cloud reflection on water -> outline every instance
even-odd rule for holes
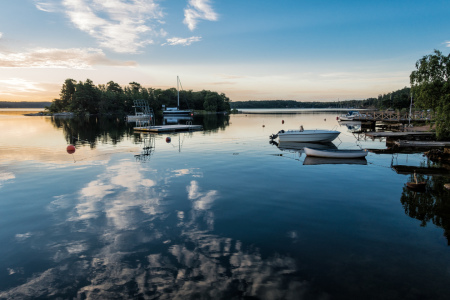
[[[237,299],[243,297],[256,297],[260,299],[326,299],[326,294],[314,294],[308,282],[298,278],[296,262],[292,257],[274,254],[268,257],[261,254],[259,250],[228,237],[223,237],[213,233],[214,216],[213,205],[221,196],[217,190],[201,190],[201,182],[195,180],[187,181],[185,199],[177,199],[175,204],[167,203],[168,191],[180,188],[171,181],[181,176],[192,177],[193,171],[158,173],[158,179],[148,180],[146,172],[152,171],[130,161],[124,160],[113,164],[94,180],[86,184],[80,191],[68,212],[66,221],[57,225],[63,238],[50,234],[35,242],[45,244],[32,246],[48,252],[54,263],[49,269],[34,275],[23,284],[4,292],[0,292],[0,298],[73,297],[80,299],[126,299],[131,298],[160,299]],[[57,216],[67,210],[69,195],[57,196],[50,210]],[[188,206],[183,205],[183,201],[188,201]],[[181,211],[178,206],[185,207]]]

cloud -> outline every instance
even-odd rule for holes
[[[214,12],[210,5],[210,0],[189,0],[188,6],[184,11],[185,20],[182,22],[186,24],[191,31],[195,29],[198,22],[200,20],[216,21],[218,19],[218,15]]]
[[[37,9],[46,12],[54,12],[57,10],[54,4],[50,2],[46,2],[37,0],[35,0],[35,5]]]
[[[129,61],[123,62],[111,60],[106,57],[102,50],[90,48],[74,48],[66,49],[44,48],[30,50],[29,52],[4,54],[0,53],[0,68],[4,67],[13,68],[60,68],[83,69],[91,69],[93,65],[122,66],[135,66],[136,62]]]
[[[33,93],[37,91],[44,91],[44,89],[36,87],[37,83],[18,78],[9,78],[11,79],[0,80],[0,95],[10,95],[14,94],[18,92],[27,93]],[[2,181],[3,181],[15,178],[13,174],[8,174],[7,172],[6,176],[0,176],[0,185]],[[12,176],[14,177],[8,177],[8,175]]]
[[[163,15],[161,10],[157,4],[152,0],[110,0],[106,1],[102,0],[63,0],[63,4],[65,12],[73,24],[78,28],[98,40],[100,46],[107,48],[119,53],[135,53],[144,46],[153,42],[148,35],[158,36],[159,32],[155,30],[156,25],[152,25],[146,24],[152,21],[158,21]]]
[[[27,239],[32,236],[32,233],[28,232],[27,233],[21,234],[16,234],[15,237],[17,241],[23,241]]]
[[[162,44],[164,45],[170,45],[172,46],[177,45],[188,46],[192,44],[193,42],[197,42],[201,40],[201,37],[193,36],[194,37],[186,38],[179,38],[175,37],[173,38],[167,39],[167,43]]]
[[[446,47],[450,47],[450,41],[446,41],[446,43],[445,41]],[[1,37],[1,32],[0,34],[0,39]]]
[[[3,34],[4,33],[0,32],[0,40],[2,38]]]

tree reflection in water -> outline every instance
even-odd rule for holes
[[[107,143],[115,145],[121,142],[127,137],[132,138],[135,143],[140,143],[133,134],[133,128],[137,124],[133,122],[128,123],[124,120],[124,116],[111,117],[111,116],[92,116],[88,117],[75,117],[71,118],[63,117],[54,117],[50,119],[54,127],[62,129],[66,140],[68,144],[88,145],[92,148],[96,147],[97,143]],[[202,125],[204,130],[213,132],[225,129],[229,124],[229,115],[218,114],[196,115],[194,119],[194,124]],[[162,124],[161,117],[156,121]]]
[[[425,227],[430,221],[435,225],[444,229],[444,235],[447,239],[449,246],[450,244],[450,192],[442,187],[450,181],[449,177],[445,176],[430,176],[427,180],[427,185],[425,191],[421,192],[415,191],[410,189],[405,186],[400,200],[404,208],[407,215],[421,221],[420,227],[421,226]],[[423,176],[417,175],[417,181],[425,181]],[[409,181],[414,183],[414,176],[410,175]]]

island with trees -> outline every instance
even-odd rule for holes
[[[146,88],[135,82],[131,82],[128,86],[122,87],[117,83],[110,81],[106,84],[95,85],[89,78],[84,82],[77,82],[72,79],[66,79],[62,87],[59,99],[54,99],[52,103],[46,108],[50,113],[71,112],[77,114],[127,114],[134,113],[133,105],[135,100],[142,99],[147,101],[152,109],[156,112],[160,112],[163,104],[168,107],[173,106],[177,106],[177,92],[176,88],[162,89]],[[213,91],[205,90],[195,92],[191,90],[188,91],[180,90],[180,109],[184,109],[201,110],[209,112],[225,112],[230,111],[230,99],[223,93],[218,93]]]

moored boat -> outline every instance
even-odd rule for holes
[[[305,146],[304,151],[307,156],[321,157],[330,158],[362,158],[366,156],[367,156],[368,152],[367,150],[344,150],[322,149],[315,149],[306,147]]]
[[[181,86],[181,83],[179,78],[177,75],[177,107],[167,107],[163,106],[163,115],[166,116],[175,116],[192,115],[192,111],[188,109],[189,110],[180,110],[180,101],[179,86]]]
[[[339,116],[339,120],[342,121],[352,121],[356,118],[361,116],[359,112],[355,111],[350,111],[345,115],[343,115]]]
[[[302,128],[299,130],[286,130],[288,131],[281,130],[276,134],[270,136],[271,139],[279,138],[279,142],[311,142],[315,143],[330,142],[334,140],[340,133],[339,131],[327,130],[303,130]]]

